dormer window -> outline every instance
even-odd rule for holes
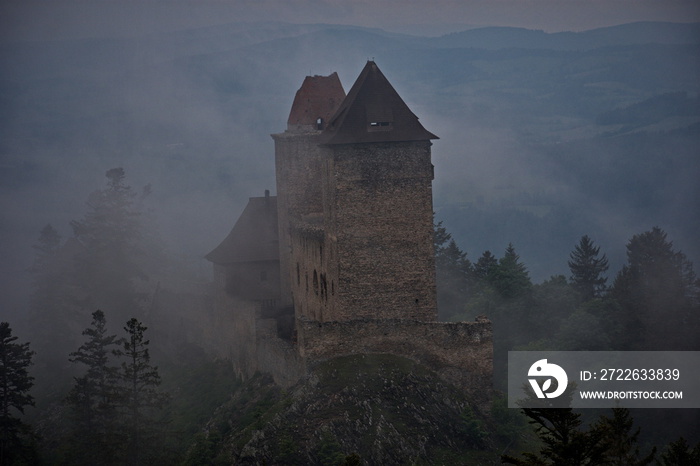
[[[393,113],[391,108],[373,105],[368,105],[366,110],[367,122],[367,130],[371,132],[380,131],[390,131],[393,127]]]

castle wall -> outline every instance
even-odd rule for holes
[[[337,320],[370,319],[379,317],[378,308],[383,318],[435,321],[437,317],[433,231],[432,188],[433,170],[430,158],[430,141],[338,145],[328,149],[324,171],[324,215],[328,249],[336,262],[329,267],[328,276],[335,284],[337,296],[332,312],[325,320]]]
[[[492,380],[493,351],[491,322],[485,319],[474,322],[446,323],[413,321],[394,319],[377,319],[373,320],[339,321],[322,323],[305,320],[297,322],[298,346],[301,356],[312,362],[350,354],[373,353],[388,353],[407,357],[425,365],[439,374],[448,381],[471,390],[490,389]]]
[[[329,270],[331,259],[325,240],[325,234],[321,228],[308,225],[298,225],[291,230],[292,289],[296,317],[324,321],[331,316],[335,298],[335,286],[329,277]]]
[[[275,160],[276,172],[280,262],[281,278],[281,306],[292,306],[291,294],[292,274],[290,252],[291,244],[289,227],[292,220],[301,220],[311,214],[319,214],[322,210],[322,191],[320,182],[322,165],[318,143],[320,131],[299,132],[288,131],[284,133],[271,135],[275,141]]]
[[[258,328],[256,348],[257,356],[258,370],[271,374],[275,382],[282,387],[289,387],[295,383],[306,374],[306,366],[305,362],[298,352],[294,345],[290,342],[277,337],[277,322],[273,319],[263,319],[258,322]]]
[[[278,261],[258,261],[252,262],[236,263],[225,267],[225,274],[226,278],[225,289],[228,294],[251,300],[260,300],[277,301],[279,298],[280,274],[280,269]]]

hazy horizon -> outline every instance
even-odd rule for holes
[[[686,22],[700,22],[700,3],[692,0],[590,0],[586,1],[536,0],[525,2],[518,0],[467,0],[412,1],[390,0],[380,2],[363,0],[295,0],[291,1],[269,0],[260,1],[244,0],[229,1],[223,0],[106,0],[99,2],[84,0],[37,0],[21,1],[9,0],[0,5],[0,39],[4,41],[118,37],[131,37],[232,23],[270,21],[297,24],[322,24],[361,26],[408,34],[435,36],[472,28],[493,26],[518,27],[548,32],[581,31],[643,21]]]

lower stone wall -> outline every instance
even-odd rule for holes
[[[491,322],[484,318],[478,318],[476,322],[443,323],[439,322],[423,322],[398,319],[362,320],[335,322],[320,322],[297,319],[298,348],[300,356],[310,363],[344,355],[362,353],[388,353],[407,357],[425,365],[439,374],[446,380],[471,391],[490,390],[492,385],[493,351]]]
[[[276,332],[277,322],[273,319],[258,320],[257,357],[257,363],[259,371],[271,374],[275,382],[279,385],[284,388],[290,387],[306,374],[306,366],[304,361],[300,356],[295,347],[292,343],[277,337]]]

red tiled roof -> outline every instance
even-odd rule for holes
[[[288,120],[288,125],[292,126],[309,125],[316,126],[318,118],[322,118],[323,122],[327,122],[337,109],[345,97],[345,92],[339,79],[338,75],[334,72],[329,76],[307,76],[295,96]]]

